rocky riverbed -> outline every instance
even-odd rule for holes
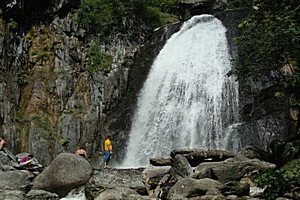
[[[59,154],[50,164],[42,170],[28,169],[20,169],[13,165],[11,160],[2,150],[0,153],[0,183],[1,199],[6,200],[58,200],[64,197],[70,192],[78,190],[84,191],[85,195],[88,200],[113,200],[126,199],[130,200],[183,199],[189,200],[204,199],[266,199],[262,188],[257,187],[252,180],[256,175],[276,168],[275,164],[264,161],[264,156],[252,147],[247,147],[235,154],[223,150],[205,149],[181,149],[175,150],[170,153],[170,158],[152,158],[148,167],[132,169],[93,169],[89,162],[83,158],[74,154],[68,153]],[[293,192],[285,194],[281,199],[299,199],[300,196]]]

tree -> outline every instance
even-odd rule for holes
[[[278,80],[279,84],[286,88],[285,90],[288,95],[294,95],[294,100],[291,106],[300,107],[300,69],[299,71],[300,56],[300,2],[296,0],[253,0],[249,1],[243,0],[243,6],[247,5],[250,12],[249,18],[240,23],[238,26],[242,33],[236,40],[239,47],[238,56],[236,61],[236,66],[229,74],[234,74],[240,79],[250,76],[254,76],[258,77],[266,75],[275,74],[274,78]],[[283,70],[284,67],[289,70]]]

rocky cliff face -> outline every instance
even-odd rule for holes
[[[269,152],[273,151],[270,147],[274,141],[285,141],[295,136],[297,123],[297,115],[295,110],[290,109],[289,98],[275,94],[280,94],[283,92],[284,88],[276,82],[276,76],[277,72],[271,72],[271,73],[261,78],[253,77],[249,77],[245,80],[239,81],[239,95],[240,117],[240,123],[237,127],[237,131],[241,136],[241,146],[251,145]],[[228,10],[228,11],[217,13],[216,15],[223,23],[226,26],[227,30],[228,41],[230,46],[230,51],[233,61],[237,55],[238,47],[234,41],[234,38],[240,34],[237,29],[236,23],[237,24],[247,17],[248,13],[242,10],[238,11]]]
[[[47,165],[59,152],[74,152],[79,145],[85,145],[90,155],[101,147],[104,131],[109,128],[105,124],[109,121],[115,120],[108,117],[120,102],[127,89],[128,73],[134,53],[143,41],[146,28],[143,24],[131,20],[124,23],[124,29],[130,30],[125,34],[116,34],[111,36],[111,40],[105,43],[98,38],[93,38],[80,28],[74,18],[74,14],[71,9],[79,5],[80,1],[61,0],[42,3],[35,1],[3,1],[2,6],[0,27],[0,40],[1,44],[0,55],[1,68],[0,81],[0,131],[5,136],[9,148],[15,153],[26,151],[33,153],[43,165]],[[94,42],[98,42],[100,51],[112,56],[112,62],[109,67],[103,70],[91,69],[87,64],[89,50]],[[127,35],[136,35],[135,39]]]

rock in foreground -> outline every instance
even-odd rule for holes
[[[57,194],[61,197],[65,196],[73,189],[79,186],[84,184],[88,181],[91,176],[92,169],[88,161],[81,157],[74,154],[68,153],[62,153],[57,156],[43,172],[34,179],[32,189],[49,191]]]

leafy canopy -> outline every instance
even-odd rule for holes
[[[246,8],[250,11],[250,16],[238,25],[241,32],[240,36],[235,39],[239,48],[238,53],[238,57],[236,61],[236,66],[229,74],[233,74],[242,79],[249,76],[254,76],[258,78],[265,75],[277,74],[273,77],[277,79],[280,85],[285,86],[287,93],[294,95],[295,102],[293,102],[293,106],[300,107],[300,72],[299,68],[300,58],[300,4],[299,0],[240,0],[242,1],[234,0],[231,1],[234,5]]]
[[[123,24],[124,20],[129,20],[133,17],[138,17],[142,19],[147,25],[153,28],[163,25],[171,21],[178,20],[178,18],[174,15],[178,13],[178,6],[179,0],[84,0],[77,12],[78,16],[78,20],[83,27],[91,32],[106,36],[116,31],[121,31]]]

